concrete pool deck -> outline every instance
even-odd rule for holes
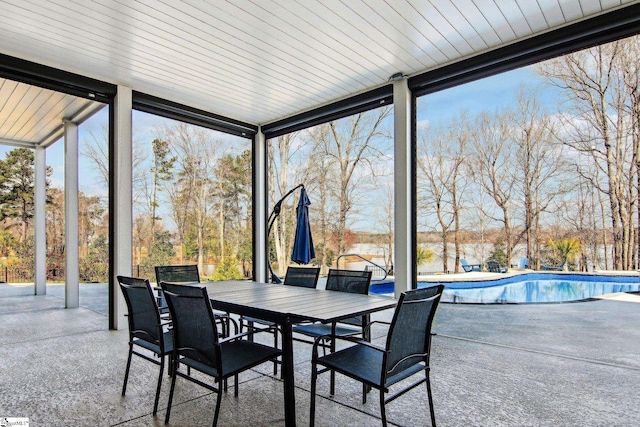
[[[550,274],[571,275],[579,274],[583,275],[622,276],[640,276],[638,271],[599,270],[594,270],[594,272],[554,271],[545,271],[525,269],[510,268],[506,273],[479,272],[445,273],[440,273],[425,275],[419,275],[417,278],[418,282],[451,282],[464,281],[491,280],[516,276],[526,274]]]
[[[436,418],[439,426],[636,426],[640,417],[638,402],[640,378],[640,308],[637,295],[612,296],[605,299],[575,303],[519,305],[475,305],[441,304],[435,319],[431,365]],[[126,359],[127,331],[109,331],[102,306],[106,308],[106,285],[81,284],[81,309],[63,309],[62,285],[48,285],[48,296],[33,296],[33,286],[0,285],[0,417],[30,417],[30,426],[162,426],[168,393],[169,377],[164,380],[158,417],[151,415],[157,368],[143,361],[134,361],[127,396],[121,397],[120,392]],[[243,375],[238,399],[231,392],[223,396],[220,426],[282,426],[282,386],[278,378],[271,375],[271,365],[267,364]],[[360,385],[338,376],[336,397],[328,396],[326,384],[320,381],[317,426],[380,426],[376,394],[372,395],[366,405],[361,405]],[[179,382],[176,388],[176,404],[172,411],[172,426],[206,426],[211,424],[215,399],[208,391],[189,383]],[[391,426],[429,425],[425,387],[420,387],[387,406]],[[300,426],[308,425],[310,346],[298,342],[295,349],[297,421]],[[385,329],[375,328],[374,343],[383,344]],[[388,320],[391,311],[376,317]]]

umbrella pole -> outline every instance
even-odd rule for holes
[[[282,206],[283,201],[296,190],[300,188],[304,188],[304,184],[300,184],[295,187],[287,192],[274,206],[273,210],[269,216],[268,223],[267,240],[266,238],[267,246],[267,263],[269,268],[270,276],[270,280],[274,283],[283,283],[280,279],[273,271],[270,258],[269,241],[271,230],[277,218],[280,214]]]

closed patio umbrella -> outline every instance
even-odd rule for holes
[[[307,264],[315,257],[315,253],[311,231],[310,227],[308,207],[311,203],[303,186],[300,192],[300,196],[297,209],[297,216],[295,237],[291,260],[296,263],[301,264]]]

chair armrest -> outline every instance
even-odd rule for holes
[[[372,321],[365,325],[363,329],[363,332],[370,332],[371,326],[373,326],[373,324],[377,324],[377,323],[386,325],[390,326],[391,324],[391,322],[376,320],[377,321]],[[359,332],[356,332],[356,334],[359,334]]]
[[[245,332],[239,333],[229,337],[222,339],[218,340],[219,344],[223,344],[224,343],[234,341],[250,335],[254,332],[251,331],[247,331]]]
[[[235,319],[231,318],[230,315],[226,314],[227,315],[222,315],[214,314],[214,316],[215,320],[220,322],[223,326],[227,326],[225,324],[226,322],[230,322],[233,324],[234,330],[234,336],[238,334],[239,328],[238,324]]]
[[[318,352],[318,347],[321,341],[329,339],[333,339],[350,342],[368,347],[381,352],[385,352],[387,350],[385,348],[378,346],[360,338],[355,338],[354,336],[348,335],[334,336],[330,334],[324,334],[326,335],[318,336],[315,340],[312,349],[312,358],[317,360]]]

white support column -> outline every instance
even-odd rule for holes
[[[268,250],[267,231],[266,227],[267,221],[267,190],[266,185],[267,151],[267,147],[264,134],[259,130],[255,137],[253,150],[254,154],[253,175],[253,198],[254,202],[253,211],[253,243],[255,250],[254,281],[263,282],[267,282],[267,266]]]
[[[79,307],[79,269],[78,236],[78,137],[78,129],[77,124],[65,120],[64,125],[64,143],[65,185],[64,189],[65,199],[65,308],[75,308]]]
[[[46,148],[38,146],[35,149],[35,181],[34,185],[35,189],[34,200],[34,223],[35,245],[34,249],[35,295],[46,295]]]
[[[404,290],[410,289],[415,263],[413,259],[411,246],[413,241],[412,234],[412,202],[411,133],[411,93],[408,87],[408,80],[404,78],[393,83],[394,116],[394,209],[395,223],[394,228],[395,260],[394,265],[395,281],[394,292],[397,299]]]
[[[124,86],[118,86],[114,104],[115,160],[115,169],[112,174],[114,180],[115,192],[114,208],[115,220],[114,241],[109,243],[115,247],[114,276],[111,281],[114,287],[113,291],[116,296],[113,324],[115,329],[121,329],[127,327],[127,322],[124,316],[126,312],[126,305],[116,279],[116,275],[132,276],[132,224],[133,220],[132,197],[132,89]]]

